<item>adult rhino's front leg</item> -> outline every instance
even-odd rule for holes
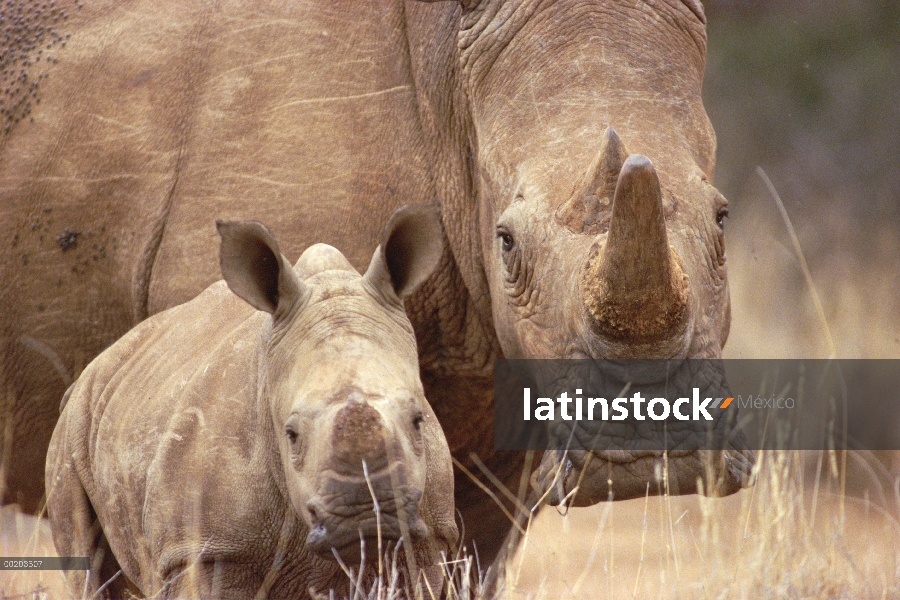
[[[522,506],[530,506],[527,479],[521,476],[526,464],[526,453],[519,451],[502,451],[494,449],[493,394],[493,378],[481,376],[429,377],[424,375],[426,394],[436,413],[447,436],[456,466],[454,473],[455,502],[461,523],[462,546],[471,554],[476,554],[483,568],[491,565],[502,552],[514,527],[511,516],[521,523],[527,522],[527,515],[523,513]],[[497,486],[498,482],[512,495],[521,498],[523,504],[515,503]],[[538,455],[532,459],[532,469],[541,461]]]

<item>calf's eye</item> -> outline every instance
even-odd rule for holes
[[[285,431],[286,436],[289,442],[292,447],[296,445],[298,437],[298,433],[290,426],[288,426]]]
[[[497,236],[500,240],[501,249],[503,253],[508,253],[514,249],[515,245],[515,241],[512,235],[509,231],[502,227],[498,227]]]

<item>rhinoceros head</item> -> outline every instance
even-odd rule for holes
[[[701,101],[701,89],[706,52],[705,21],[699,2],[671,0],[649,3],[482,1],[463,3],[458,42],[462,85],[470,118],[469,145],[473,153],[473,192],[477,199],[477,239],[467,243],[458,223],[446,226],[456,255],[483,256],[483,273],[459,260],[470,288],[484,287],[490,299],[489,314],[506,358],[583,358],[588,359],[719,358],[729,331],[730,313],[723,234],[727,202],[712,185],[716,138]],[[661,453],[624,457],[595,454],[593,463],[603,494],[582,493],[581,503],[607,498],[606,490],[615,490],[617,499],[642,494],[663,461]],[[708,480],[706,489],[731,494],[746,482],[749,456],[735,470],[708,469],[699,452],[668,460],[669,477],[682,493],[696,491],[698,478]],[[593,474],[577,473],[584,460],[572,463],[572,476],[590,490]],[[555,454],[547,454],[542,474],[554,473]]]
[[[262,393],[267,397],[274,442],[281,457],[285,491],[294,509],[308,527],[305,548],[331,560],[336,553],[349,564],[358,564],[362,540],[370,561],[400,540],[414,565],[435,565],[441,553],[454,549],[458,535],[454,518],[452,465],[446,439],[423,393],[413,332],[401,300],[429,276],[439,260],[441,233],[434,209],[406,207],[394,214],[364,276],[360,276],[337,249],[320,243],[306,250],[293,269],[281,254],[271,234],[258,223],[220,223],[222,273],[233,291],[256,308],[274,315],[266,352]]]

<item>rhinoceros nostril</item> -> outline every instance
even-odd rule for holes
[[[328,539],[330,534],[326,525],[326,514],[323,508],[316,499],[311,499],[305,504],[310,518],[310,526],[306,541],[307,546],[316,551],[321,552],[327,552],[329,545]]]
[[[329,546],[328,541],[328,534],[327,530],[323,524],[318,524],[311,528],[310,529],[306,541],[306,545],[318,552],[326,551]]]
[[[320,512],[321,508],[319,506],[314,500],[311,500],[306,503],[306,507],[309,513],[311,522],[315,525],[321,521]]]

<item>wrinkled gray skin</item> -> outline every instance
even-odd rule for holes
[[[435,213],[421,210],[398,213],[364,276],[359,275],[336,248],[320,244],[307,249],[292,269],[268,231],[256,222],[221,222],[223,282],[214,283],[195,299],[147,319],[93,361],[73,386],[49,447],[47,471],[48,509],[59,554],[92,557],[88,596],[120,569],[124,572],[104,592],[105,597],[124,598],[126,590],[153,597],[252,598],[262,590],[265,597],[308,597],[309,591],[347,593],[348,580],[332,554],[333,547],[350,567],[360,565],[360,537],[365,537],[368,567],[377,574],[378,525],[385,553],[404,538],[415,580],[421,571],[435,591],[441,588],[442,557],[452,554],[458,539],[453,502],[453,468],[447,443],[421,386],[414,335],[400,301],[429,275],[440,256],[439,229]],[[69,572],[73,592],[84,591],[84,571]],[[377,498],[380,514],[374,511],[372,492]],[[194,572],[183,572],[196,560]]]
[[[34,8],[27,18],[67,38],[36,59],[36,27],[18,35],[29,83],[41,77],[28,110],[0,139],[2,277],[5,284],[0,310],[11,461],[5,496],[36,510],[42,491],[41,466],[60,397],[75,375],[97,354],[141,319],[187,300],[214,281],[215,236],[208,218],[259,219],[271,224],[288,257],[319,240],[343,248],[350,263],[362,270],[387,216],[401,203],[439,201],[446,244],[438,271],[406,304],[417,337],[423,383],[456,459],[477,474],[472,452],[510,488],[519,491],[525,457],[492,449],[492,371],[497,357],[719,356],[729,328],[729,304],[721,218],[726,202],[712,185],[716,141],[700,97],[706,49],[704,16],[696,0],[640,2],[503,0],[425,3],[393,0],[348,4],[317,1],[237,3],[95,0],[78,9],[59,1],[68,16],[57,21]],[[464,542],[476,545],[484,565],[497,553],[510,525],[492,500],[458,470],[455,501],[466,524]],[[606,480],[613,477],[616,499],[642,494],[661,464],[658,455],[598,460],[607,470],[582,477],[586,502],[607,499]],[[698,478],[711,479],[700,452],[668,461],[670,489],[692,494]],[[705,487],[721,495],[739,490],[747,471],[720,470]],[[647,216],[610,222],[612,198],[624,169],[623,212]],[[628,228],[661,222],[644,246]],[[610,231],[617,227],[624,242],[609,250]]]
[[[737,477],[753,468],[752,454],[746,450],[744,435],[733,431],[736,412],[711,410],[713,421],[703,421],[704,431],[698,433],[698,422],[669,418],[663,421],[651,420],[642,409],[644,419],[631,417],[622,421],[602,420],[579,422],[559,418],[547,424],[551,447],[532,479],[542,490],[548,487],[547,498],[550,503],[582,506],[613,499],[618,495],[638,495],[641,491],[635,487],[643,483],[643,492],[678,494],[679,480],[669,481],[662,467],[652,480],[616,481],[616,464],[659,456],[659,449],[666,446],[668,461],[692,461],[701,448],[725,449],[725,452],[703,452],[706,462],[699,466],[710,471],[703,485],[717,481],[714,473],[723,472]],[[731,395],[722,360],[668,360],[596,361],[588,365],[587,361],[542,361],[528,364],[532,366],[529,380],[537,384],[542,396],[556,397],[564,390],[570,395],[578,389],[590,390],[590,396],[610,398],[640,396],[645,399],[690,397],[695,387],[701,397],[723,398]],[[517,397],[516,417],[521,410],[521,400]],[[722,490],[710,489],[701,491],[717,495]],[[633,486],[631,490],[623,489],[627,485]]]

